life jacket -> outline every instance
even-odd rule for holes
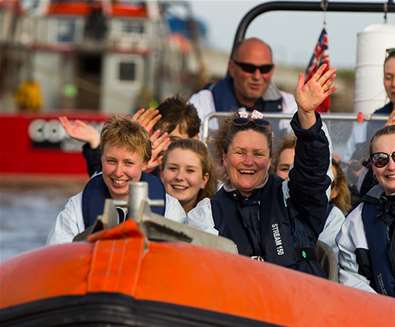
[[[214,222],[219,234],[233,240],[237,245],[239,253],[251,257],[261,257],[266,261],[323,277],[326,277],[315,256],[315,246],[317,239],[312,230],[298,218],[298,214],[293,208],[291,201],[287,201],[287,207],[284,203],[284,196],[282,190],[282,179],[271,175],[263,188],[255,190],[254,194],[247,199],[243,198],[238,191],[227,191],[223,188],[216,193],[211,202]],[[258,206],[258,219],[249,219],[244,212],[246,206]]]
[[[383,119],[382,121],[370,120],[368,123],[367,127],[366,136],[366,140],[370,140],[374,135],[376,131],[384,127],[385,122]],[[373,115],[390,115],[393,109],[393,104],[392,102],[388,102],[387,104],[373,112]]]
[[[95,223],[97,216],[103,213],[105,199],[112,198],[104,182],[102,174],[98,174],[89,180],[83,191],[82,198],[82,210],[85,228],[87,228]],[[163,185],[158,178],[149,174],[143,172],[140,181],[147,182],[148,184],[149,199],[160,199],[165,201],[165,190]],[[151,206],[151,211],[160,215],[164,215],[165,207]]]
[[[233,82],[232,78],[230,76],[226,76],[226,77],[213,84],[209,85],[208,89],[212,92],[216,112],[226,112],[237,111],[243,105],[240,105],[236,98],[234,93]],[[283,107],[282,98],[277,89],[276,96],[272,99],[265,99],[261,98],[254,104],[253,109],[263,112],[283,112]]]
[[[384,221],[378,217],[379,213],[379,199],[366,195],[363,199],[362,219],[368,247],[368,260],[364,259],[363,252],[359,252],[357,256],[357,262],[364,269],[360,269],[359,273],[360,273],[370,280],[372,288],[374,288],[378,293],[395,297],[395,272],[391,266],[391,261],[390,256],[392,256],[392,262],[395,262],[395,252],[393,247],[390,247],[391,241],[391,236],[394,240],[395,234],[392,230],[392,236],[389,232],[389,227]]]
[[[394,103],[390,102],[388,103],[382,107],[376,110],[375,110],[373,114],[377,114],[386,115],[392,114],[391,113],[393,109],[393,104]]]

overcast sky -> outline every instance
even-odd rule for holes
[[[255,19],[247,31],[247,36],[259,36],[268,42],[274,50],[275,60],[278,64],[298,65],[305,66],[308,62],[323,25],[323,14],[312,12],[307,13],[295,12],[268,12]],[[263,1],[223,0],[190,0],[194,14],[202,19],[207,23],[209,30],[209,39],[210,45],[226,51],[230,51],[238,24],[246,12]],[[357,33],[363,31],[369,24],[382,24],[384,15],[373,13],[366,14],[356,13],[328,13],[326,16],[329,39],[329,49],[331,64],[337,67],[354,68],[356,63],[356,53]],[[389,14],[388,23],[395,25],[395,14]],[[393,44],[395,48],[395,38]]]

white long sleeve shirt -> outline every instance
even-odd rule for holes
[[[363,290],[374,293],[376,293],[374,289],[370,286],[370,282],[365,276],[358,274],[359,266],[356,257],[355,251],[357,248],[368,249],[368,247],[362,220],[362,212],[363,204],[361,204],[349,214],[337,237],[337,242],[339,250],[339,264],[340,268],[339,273],[339,282],[345,285]]]
[[[82,191],[76,195],[72,196],[67,202],[63,210],[57,216],[54,226],[50,232],[47,240],[47,244],[55,244],[71,242],[76,235],[84,231],[85,228],[82,211]],[[166,193],[166,204],[164,216],[169,219],[181,223],[185,223],[187,219],[185,212],[177,199]]]

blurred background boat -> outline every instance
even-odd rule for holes
[[[187,2],[155,1],[102,1],[52,0],[32,1],[0,0],[0,123],[0,156],[5,159],[0,164],[0,174],[29,175],[33,174],[66,175],[84,178],[86,174],[84,162],[80,154],[81,144],[68,138],[57,119],[59,115],[65,115],[73,119],[80,119],[95,124],[99,130],[101,123],[114,113],[133,113],[137,108],[156,105],[165,98],[177,94],[189,95],[207,82],[206,69],[202,56],[201,43],[207,35],[207,29],[204,23],[195,19]]]
[[[201,58],[199,40],[205,37],[207,31],[203,23],[194,19],[187,2],[125,1],[98,1],[54,0],[27,2],[0,0],[1,47],[2,89],[2,99],[7,99],[7,94],[19,93],[15,104],[19,111],[23,109],[49,111],[64,109],[82,110],[87,109],[103,113],[130,113],[133,109],[153,101],[157,101],[181,91],[186,92],[201,86],[197,84],[205,70]],[[31,93],[31,101],[24,93]]]

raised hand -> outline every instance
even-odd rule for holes
[[[171,142],[168,133],[164,133],[162,134],[160,130],[157,130],[151,135],[150,139],[152,146],[152,153],[151,158],[147,165],[146,171],[151,171],[161,164],[164,152],[167,148]]]
[[[79,141],[89,143],[91,148],[94,149],[98,147],[100,143],[100,136],[97,130],[92,126],[80,120],[76,120],[70,121],[66,116],[59,116],[59,120],[62,125],[64,129],[70,137]]]
[[[157,122],[161,119],[162,116],[160,115],[158,110],[156,108],[152,108],[146,109],[142,108],[136,112],[131,118],[134,121],[138,123],[145,128],[150,135],[152,134],[153,130],[153,128]]]
[[[319,67],[310,80],[305,83],[305,78],[303,73],[300,72],[295,93],[295,98],[298,105],[298,115],[301,120],[302,117],[301,123],[303,128],[310,128],[315,122],[315,116],[314,111],[327,97],[334,93],[336,89],[333,85],[333,83],[336,77],[336,69],[334,68],[329,69],[325,72],[328,65],[324,64]]]

